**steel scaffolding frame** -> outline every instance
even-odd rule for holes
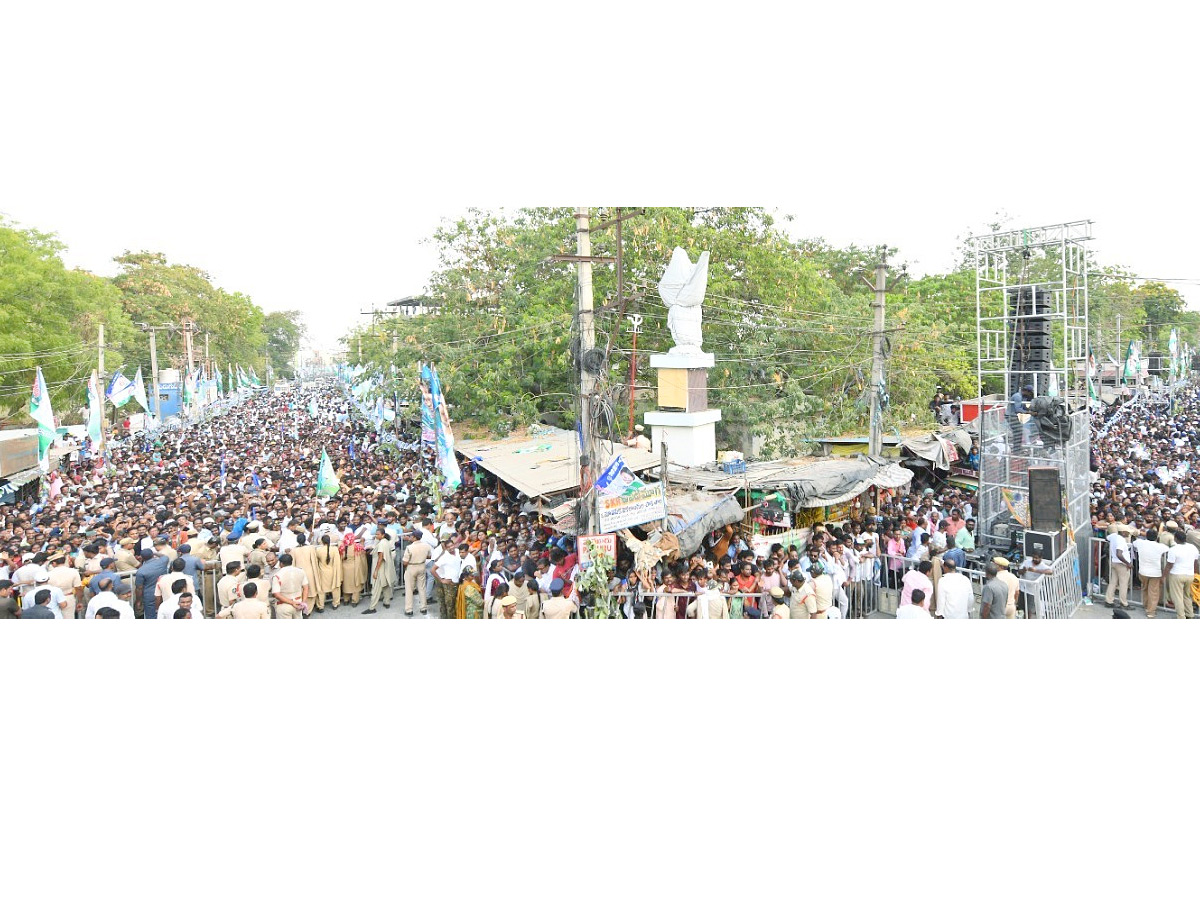
[[[1069,535],[1086,542],[1089,518],[1088,473],[1090,440],[1087,410],[1088,304],[1088,256],[1084,244],[1092,238],[1092,221],[1081,221],[982,235],[971,240],[976,272],[978,397],[1001,392],[1005,404],[979,417],[980,470],[978,529],[980,544],[1000,554],[1010,550],[1013,536],[1022,528],[1014,511],[1029,503],[1027,470],[1032,466],[1054,466],[1060,470]],[[1009,415],[1008,399],[1025,385],[1034,387],[1035,396],[1049,394],[1055,385],[1071,416],[1072,436],[1065,444],[1040,443]],[[1066,551],[1054,565],[1055,574],[1045,576],[1047,589],[1065,601],[1049,605],[1042,615],[1058,617],[1071,615],[1083,596],[1077,544],[1068,540]],[[1030,335],[1039,331],[1034,354]]]

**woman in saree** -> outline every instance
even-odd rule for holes
[[[463,574],[458,588],[456,617],[460,619],[483,619],[483,592],[479,585],[477,572],[473,569],[469,569]]]
[[[315,553],[315,565],[317,580],[315,590],[319,608],[323,606],[326,596],[331,595],[332,605],[335,610],[339,607],[342,595],[343,566],[339,548],[328,533],[320,538]]]

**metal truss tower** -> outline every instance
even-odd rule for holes
[[[1039,586],[1038,615],[1050,618],[1069,617],[1081,600],[1087,573],[1080,573],[1077,541],[1086,542],[1090,519],[1088,381],[1088,258],[1085,245],[1092,237],[1090,220],[977,236],[972,242],[976,274],[977,328],[977,370],[979,397],[995,401],[979,415],[980,477],[977,532],[983,545],[1000,554],[1012,550],[1015,536],[1028,528],[1031,504],[1028,474],[1030,467],[1052,467],[1059,470],[1064,502],[1065,550],[1054,560],[1054,574],[1043,576]],[[1062,400],[1071,424],[1069,438],[1047,439],[1035,426],[1010,413],[1009,399],[1024,387],[1032,388],[1035,397]]]

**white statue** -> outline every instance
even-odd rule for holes
[[[670,262],[658,286],[660,295],[669,310],[668,323],[675,345],[671,351],[702,352],[702,304],[706,295],[709,251],[702,252],[696,264],[692,264],[688,255],[681,247],[675,247]]]

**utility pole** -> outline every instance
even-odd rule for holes
[[[586,496],[594,483],[598,468],[598,448],[593,419],[596,378],[589,370],[595,343],[594,305],[588,206],[579,206],[575,211],[578,261],[578,315],[580,331],[579,361],[580,371],[582,446],[583,456],[581,460],[581,496]],[[581,518],[590,530],[597,522],[595,498],[583,508]]]
[[[149,333],[152,375],[152,387],[154,395],[154,401],[155,417],[157,421],[161,423],[161,401],[159,388],[158,367],[156,347],[156,334],[155,329],[150,329]]]
[[[105,327],[102,322],[98,327],[98,380],[99,402],[101,414],[101,436],[100,445],[102,454],[106,454],[106,446],[108,427],[108,417],[106,411],[106,384],[105,351]]]
[[[1121,315],[1117,314],[1116,318],[1117,346],[1117,357],[1120,362],[1120,368],[1118,384],[1125,384],[1125,371],[1128,361],[1128,356],[1123,354],[1121,338]]]
[[[577,313],[580,329],[580,342],[578,360],[580,371],[582,453],[580,463],[580,497],[586,496],[595,480],[599,463],[599,441],[593,423],[597,377],[588,371],[595,348],[595,335],[594,304],[591,266],[595,263],[611,264],[618,262],[615,257],[591,256],[591,249],[588,207],[576,207],[577,255],[554,255],[546,261],[575,263],[578,267]],[[597,523],[594,500],[580,509],[580,525],[588,529]]]
[[[98,383],[100,394],[100,403],[102,414],[101,418],[104,431],[107,431],[107,416],[105,412],[106,389],[105,342],[105,327],[102,322],[98,327]]]
[[[885,305],[887,284],[887,246],[882,248],[880,261],[875,270],[876,279],[874,285],[870,285],[876,294],[873,304],[874,315],[872,381],[870,388],[870,417],[869,456],[879,456],[882,451],[882,404],[881,387],[884,374]]]
[[[179,326],[168,324],[153,326],[143,322],[137,323],[142,331],[149,334],[152,375],[152,381],[154,416],[161,425],[162,420],[161,411],[161,402],[159,386],[159,375],[156,342],[156,335],[158,331],[173,332],[177,330]],[[187,336],[186,323],[185,324],[185,337]]]

